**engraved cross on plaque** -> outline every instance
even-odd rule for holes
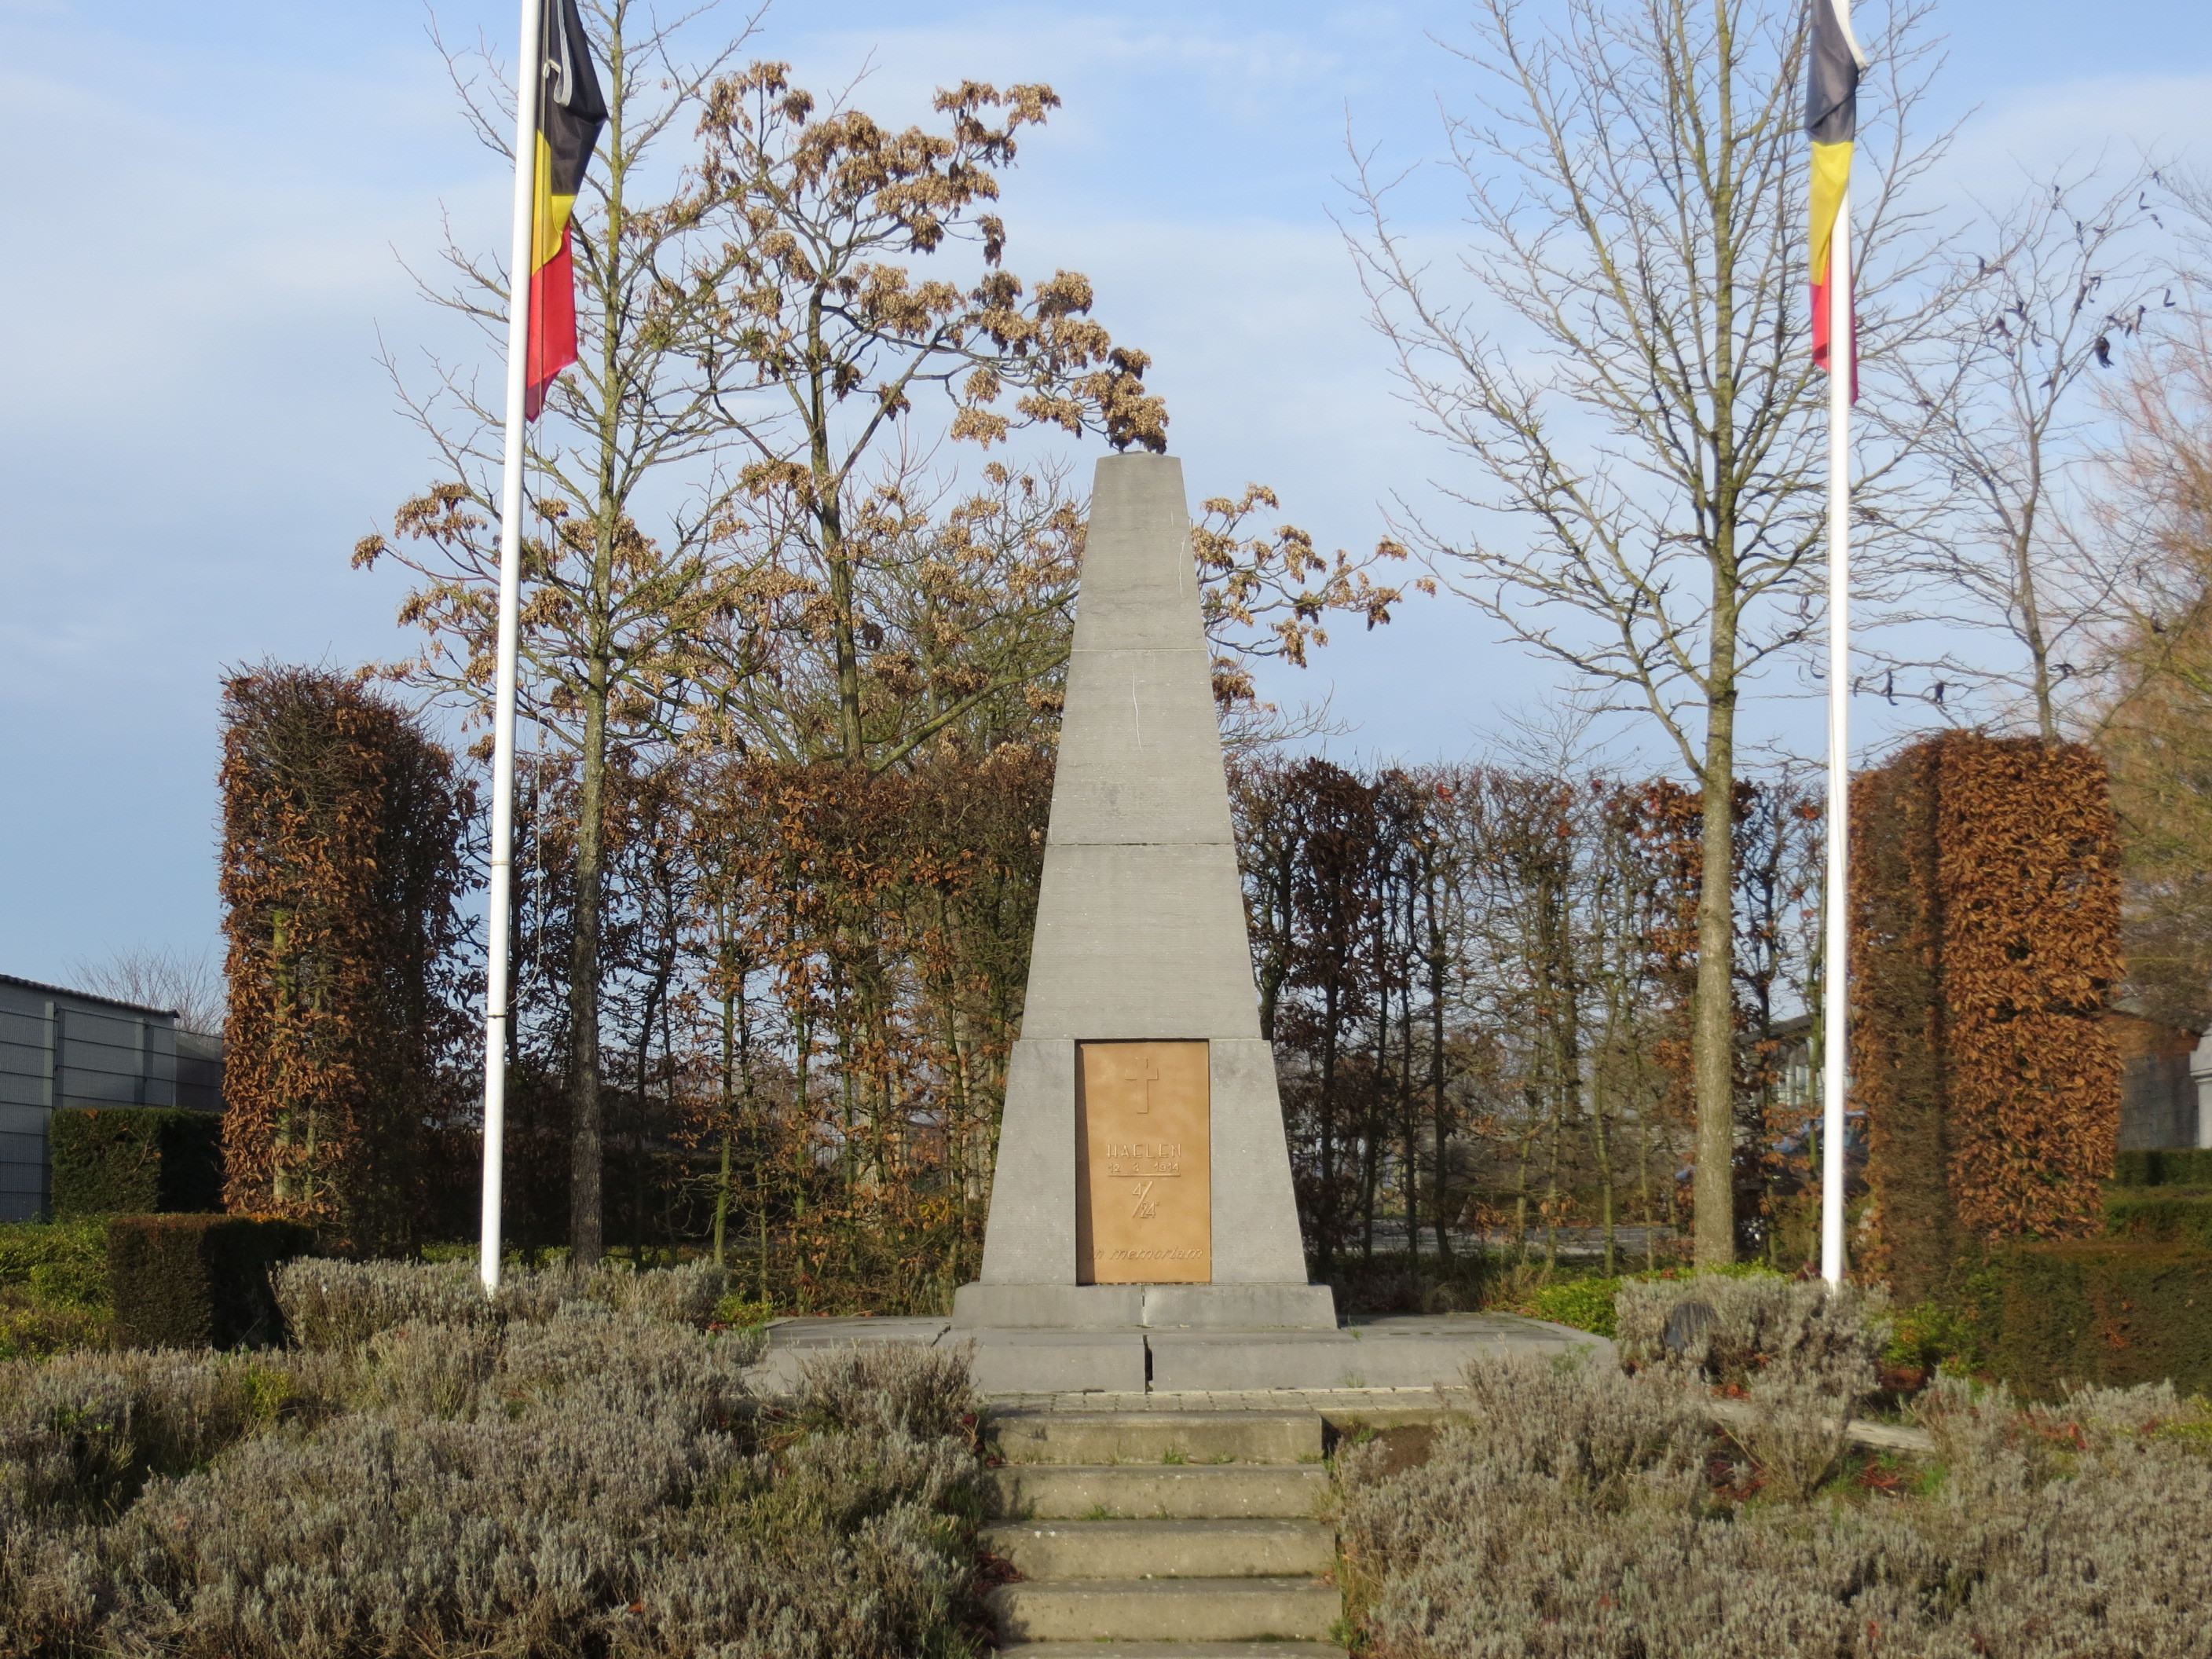
[[[1122,1081],[1133,1086],[1142,1085],[1142,1103],[1134,1109],[1139,1115],[1150,1115],[1153,1102],[1152,1087],[1160,1079],[1161,1074],[1157,1060],[1148,1059],[1140,1061],[1133,1060],[1125,1063],[1121,1076]]]

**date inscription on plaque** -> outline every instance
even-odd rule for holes
[[[1077,1049],[1078,1276],[1081,1283],[1211,1283],[1211,1238],[1209,1045],[1203,1041],[1082,1042]]]

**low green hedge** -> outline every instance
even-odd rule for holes
[[[2193,1185],[2212,1187],[2212,1148],[2120,1152],[2117,1156],[2114,1184],[2124,1188]]]
[[[2030,1396],[2055,1399],[2076,1382],[2122,1386],[2169,1379],[2184,1394],[2212,1394],[2212,1250],[2197,1243],[2106,1239],[2021,1243],[1992,1254],[1967,1281],[1981,1363],[1996,1376]]]
[[[313,1230],[299,1223],[267,1218],[185,1214],[115,1217],[107,1223],[107,1268],[118,1343],[132,1347],[268,1346],[283,1340],[282,1321],[270,1284],[270,1268],[283,1261],[313,1251]]]
[[[2212,1246],[2212,1193],[2155,1186],[2108,1191],[2106,1200],[2106,1232],[2110,1237]]]
[[[57,1220],[124,1213],[220,1212],[224,1176],[219,1115],[161,1108],[64,1108],[53,1112],[50,1130],[53,1213]]]

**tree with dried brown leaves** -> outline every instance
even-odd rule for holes
[[[2118,437],[2105,461],[2099,527],[2124,577],[2096,643],[2112,672],[2081,714],[2086,731],[2106,759],[2125,850],[2125,920],[2130,1004],[2155,1019],[2194,1030],[2212,1020],[2212,331],[2197,293],[2177,283],[2186,315],[2138,360],[2126,383],[2111,397]]]
[[[1062,270],[1032,289],[1001,264],[1009,233],[996,211],[1000,173],[1014,162],[1022,129],[1042,125],[1060,100],[1048,86],[964,83],[936,94],[945,131],[887,128],[856,108],[827,106],[789,82],[787,65],[764,63],[716,81],[708,92],[701,125],[706,217],[724,240],[715,328],[696,347],[744,460],[740,476],[750,507],[771,544],[789,544],[820,585],[831,658],[835,720],[825,759],[871,765],[885,746],[911,746],[911,733],[871,727],[864,688],[870,653],[853,519],[865,512],[870,477],[886,448],[932,442],[912,418],[925,392],[944,398],[946,435],[988,448],[1022,424],[1102,433],[1117,447],[1165,448],[1166,410],[1141,384],[1148,357],[1121,345],[1091,315],[1094,291],[1081,274]],[[969,248],[980,269],[915,268],[915,258],[940,261]]]

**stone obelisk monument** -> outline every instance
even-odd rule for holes
[[[1308,1283],[1272,1054],[1261,1036],[1180,461],[1161,455],[1114,455],[1097,463],[1022,1032],[1012,1053],[980,1282],[957,1291],[955,1324],[981,1328],[1206,1327],[1243,1329],[1335,1330],[1331,1291]]]

